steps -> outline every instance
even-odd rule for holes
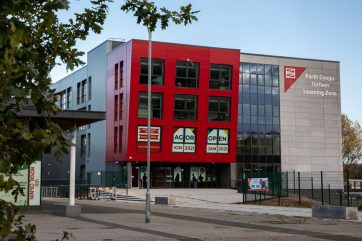
[[[121,201],[138,202],[142,202],[142,203],[146,201],[144,200],[146,199],[134,196],[125,195],[121,194],[116,194],[116,196],[112,198],[114,200]]]

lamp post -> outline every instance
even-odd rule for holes
[[[146,223],[150,223],[150,148],[151,116],[151,63],[152,65],[151,58],[152,32],[156,29],[157,23],[160,22],[161,24],[161,29],[165,30],[168,26],[169,20],[176,24],[182,24],[186,25],[192,22],[197,20],[195,14],[200,11],[192,11],[192,5],[181,6],[179,11],[171,11],[162,6],[159,11],[154,2],[150,2],[147,0],[126,0],[124,4],[121,6],[121,10],[127,12],[132,11],[137,18],[137,23],[141,23],[148,28],[148,33],[149,37],[148,46],[148,116],[147,127],[148,131],[147,150],[147,168],[146,172],[147,178],[146,205],[145,209]]]
[[[148,99],[147,126],[148,133],[147,138],[147,166],[146,170],[147,182],[146,201],[145,208],[145,221],[146,223],[150,223],[150,172],[150,145],[151,123],[151,89],[152,81],[151,83],[152,62],[151,57],[152,59],[152,33],[149,29],[148,32]]]

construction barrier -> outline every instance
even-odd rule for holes
[[[90,187],[89,190],[88,195],[89,199],[94,200],[107,199],[111,199],[116,197],[116,188],[114,187]]]

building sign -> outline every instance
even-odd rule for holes
[[[16,203],[13,194],[12,196],[12,191],[7,192],[0,192],[0,199],[4,200],[13,204],[17,206],[22,206],[27,205],[32,206],[36,206],[40,205],[40,199],[41,167],[41,161],[37,161],[31,164],[29,169],[27,165],[23,165],[13,177],[20,185],[23,190],[24,195],[19,194]],[[6,176],[4,179],[7,180]]]
[[[150,151],[153,152],[160,152],[161,150],[161,144],[160,146],[161,138],[161,127],[155,127],[153,125],[150,129]],[[137,137],[137,144],[136,148],[138,152],[146,152],[147,150],[148,130],[147,126],[138,126]]]
[[[307,68],[302,67],[284,66],[284,92],[288,92],[287,91],[296,81],[302,74],[305,70]]]
[[[40,201],[41,183],[40,185],[41,179],[41,162],[39,161],[35,161],[37,162],[32,163],[29,169],[29,206],[36,206],[40,205]]]
[[[303,87],[302,92],[304,95],[325,96],[337,96],[337,92],[330,89],[332,85],[335,80],[335,77],[330,75],[316,74],[312,74],[305,72],[306,68],[304,67],[284,66],[284,92],[287,92],[290,87],[300,78],[303,78],[307,81],[309,81],[309,86]]]
[[[229,138],[229,130],[227,129],[215,129],[209,128],[208,130],[207,143],[207,148],[206,152],[209,153],[219,153],[226,154],[230,151],[228,150]]]
[[[248,187],[249,191],[269,191],[269,185],[268,178],[248,178]]]
[[[172,152],[180,152],[195,153],[196,149],[195,147],[196,139],[196,129],[194,128],[183,128],[175,127],[173,130],[173,137]]]

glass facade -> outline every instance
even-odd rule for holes
[[[241,173],[246,172],[270,172],[280,170],[280,106],[279,83],[279,66],[267,64],[249,63],[241,62],[240,67],[239,98],[238,107],[238,126],[237,149],[237,160],[239,164],[239,170]]]

